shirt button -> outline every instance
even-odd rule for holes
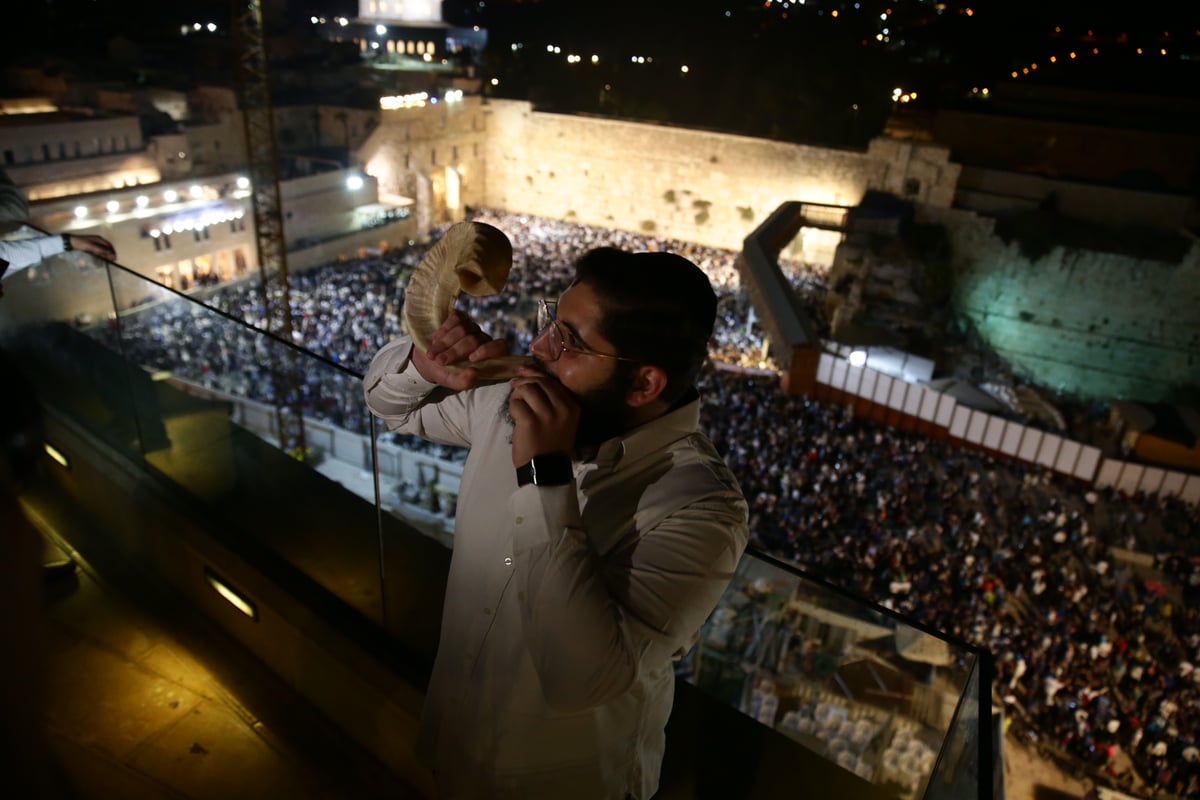
[[[491,615],[492,612],[490,608],[484,608],[482,612],[486,615]]]
[[[515,519],[515,523],[519,525],[519,524],[523,524],[524,520],[523,516],[517,516]]]
[[[510,557],[505,557],[504,560],[504,564],[507,566],[511,566],[514,560]]]

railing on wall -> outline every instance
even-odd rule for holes
[[[1101,489],[1111,487],[1129,494],[1170,495],[1192,504],[1200,504],[1200,476],[1103,457],[1099,448],[962,405],[954,397],[915,383],[910,383],[866,367],[854,366],[840,356],[826,352],[820,355],[816,378],[817,384],[841,394],[841,400],[856,398],[881,409],[892,424],[925,432],[1054,471]]]

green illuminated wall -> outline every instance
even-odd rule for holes
[[[1176,264],[1058,246],[1033,261],[1023,255],[1016,241],[1007,244],[993,232],[993,221],[964,211],[924,210],[947,227],[954,248],[956,308],[972,320],[981,334],[1018,374],[1049,388],[1102,400],[1119,398],[1176,402],[1194,406],[1200,397],[1200,243],[1195,243]]]

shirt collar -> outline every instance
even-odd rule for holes
[[[697,431],[699,427],[700,397],[693,389],[682,403],[660,416],[619,436],[611,438],[600,445],[593,460],[601,468],[616,469],[622,461],[635,461],[648,454],[664,448],[671,443]]]

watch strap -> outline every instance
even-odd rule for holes
[[[574,477],[571,459],[566,453],[556,452],[536,456],[528,462],[516,469],[516,474],[518,486],[533,484],[537,486],[557,486],[569,484]]]

